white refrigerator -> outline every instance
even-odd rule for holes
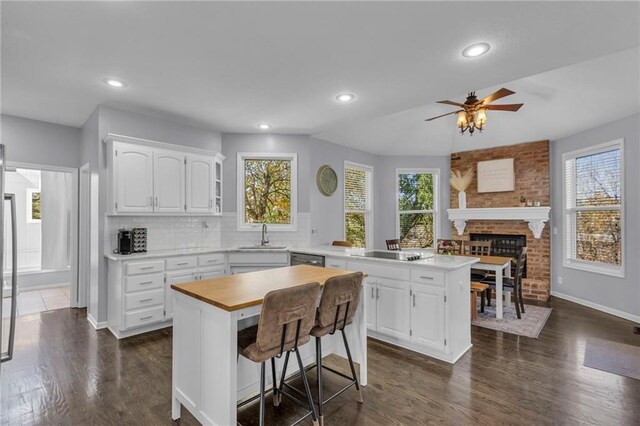
[[[16,246],[17,242],[16,231],[16,213],[15,198],[14,194],[8,194],[4,193],[5,183],[5,167],[6,161],[5,150],[5,146],[0,143],[0,200],[0,224],[4,224],[4,218],[6,214],[11,214],[11,235],[4,235],[4,226],[0,226],[0,269],[2,273],[0,276],[0,295],[3,303],[0,303],[0,319],[2,322],[0,328],[0,380],[1,378],[2,368],[1,364],[11,360],[13,356],[13,352],[15,336],[16,316],[17,280],[17,255]],[[6,253],[4,253],[5,247],[5,238],[11,238],[12,261],[10,290],[5,288],[4,262]],[[9,300],[8,312],[3,312],[3,308],[8,309],[4,300]]]

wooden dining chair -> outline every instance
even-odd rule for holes
[[[352,243],[348,241],[347,241],[336,240],[332,242],[332,246],[351,247],[352,247]]]
[[[390,240],[386,240],[386,242],[387,250],[394,251],[401,251],[401,244],[399,239],[388,239]]]
[[[491,256],[492,241],[464,241],[464,250],[466,254],[480,256]]]
[[[464,241],[463,253],[470,255],[481,256],[490,256],[491,254],[492,241]],[[476,282],[488,279],[490,276],[488,271],[471,268],[471,280]],[[487,306],[490,306],[491,300],[491,293],[492,289],[488,288],[481,296],[483,301],[486,296]]]
[[[459,240],[447,239],[437,239],[437,254],[449,254],[456,255],[462,253],[463,245],[463,241]]]
[[[527,247],[522,247],[520,252],[516,261],[516,269],[513,277],[503,277],[503,288],[513,289],[514,293],[514,302],[515,300],[517,318],[521,320],[521,312],[525,313],[522,292],[522,286],[524,267],[527,255]],[[490,302],[490,297],[492,289],[496,285],[495,281],[495,277],[489,277],[481,282],[487,284],[491,287],[485,292],[489,297],[489,304]]]

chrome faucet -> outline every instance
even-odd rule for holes
[[[262,225],[262,229],[261,246],[263,246],[263,247],[269,244],[269,241],[267,233],[267,225],[265,224]]]

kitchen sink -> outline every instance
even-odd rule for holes
[[[250,250],[257,249],[265,249],[263,250],[272,249],[285,249],[288,247],[284,246],[272,246],[268,245],[264,246],[260,245],[256,245],[252,246],[242,246],[237,248],[240,249]]]

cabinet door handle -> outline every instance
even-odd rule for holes
[[[416,305],[416,296],[417,295],[413,294],[413,307],[417,306]]]
[[[177,267],[178,266],[188,265],[188,262],[180,262],[182,263],[177,263]]]
[[[155,200],[155,206],[158,206],[158,198],[156,195]]]
[[[153,318],[153,316],[148,316],[144,317],[142,317],[141,316],[140,321],[143,321],[148,320]]]
[[[376,299],[379,299],[379,288],[376,288]]]
[[[154,204],[153,200],[153,196],[151,196],[149,202],[150,200],[150,206],[154,207],[153,206],[153,202]]]
[[[138,302],[140,303],[144,303],[149,302],[153,300],[152,298],[148,298],[146,299],[142,299]]]
[[[147,267],[142,267],[139,269],[143,270],[147,270],[155,268],[153,266],[149,266]]]
[[[154,282],[152,281],[145,281],[147,282],[142,282],[138,284],[140,285],[146,285],[151,284]]]
[[[375,297],[375,288],[373,287],[371,287],[371,298],[374,299]]]
[[[434,277],[424,276],[420,276],[421,279],[432,280],[434,279]]]

